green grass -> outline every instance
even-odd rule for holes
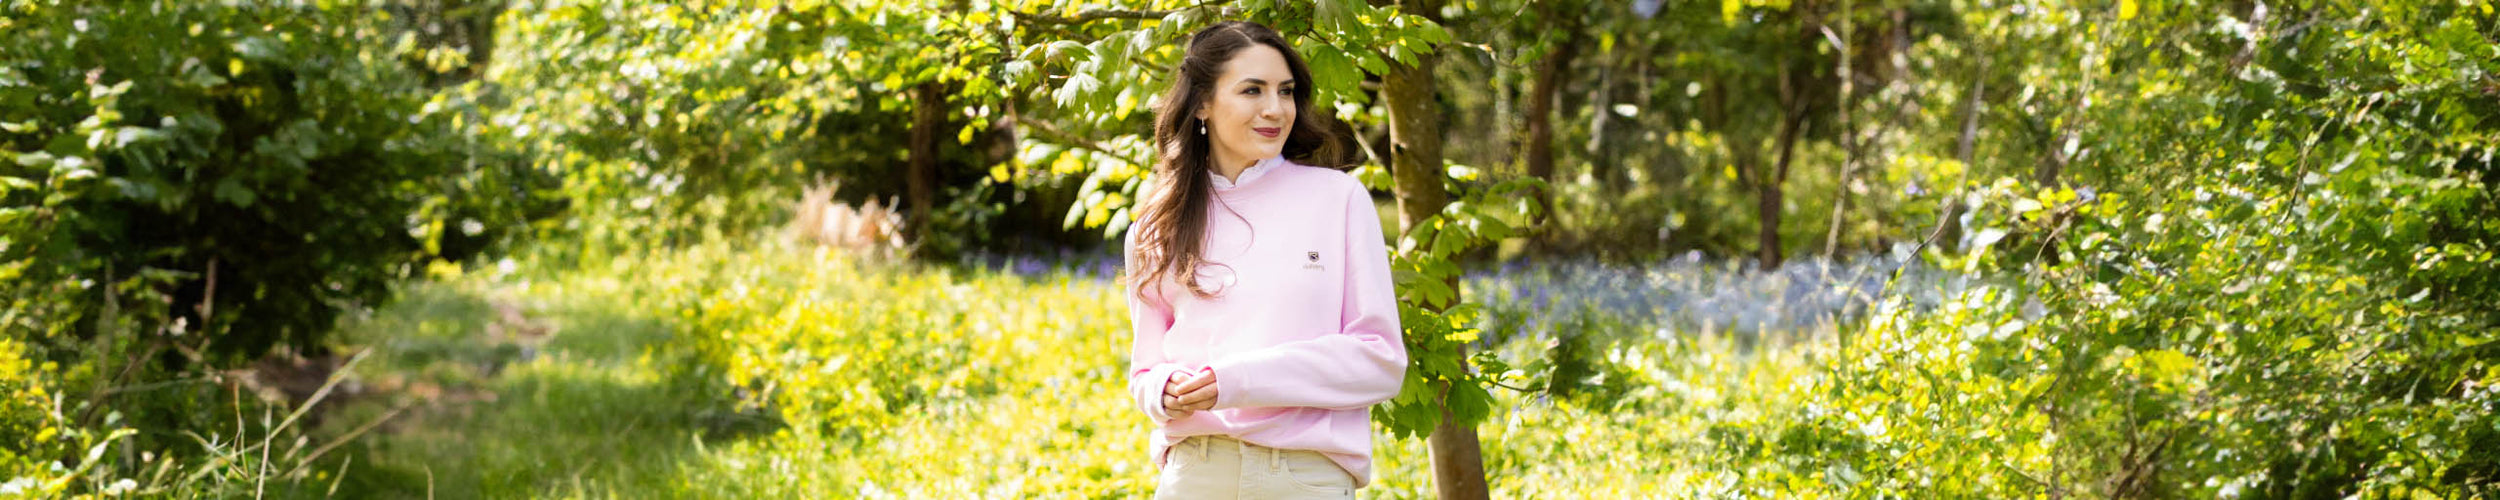
[[[928,267],[890,268],[783,248],[735,249],[718,246],[620,261],[609,267],[558,272],[474,273],[411,286],[400,302],[350,326],[350,340],[377,350],[358,376],[396,391],[365,398],[332,418],[322,433],[335,434],[408,404],[391,422],[321,461],[326,473],[297,493],[321,494],[335,479],[339,496],[360,498],[1135,497],[1151,493],[1153,472],[1143,457],[1147,423],[1126,409],[1120,374],[1127,348],[1125,309],[1111,284],[1066,276],[1026,277]],[[1744,446],[1766,418],[1763,406],[1794,400],[1803,358],[1783,350],[1741,356],[1724,340],[1638,341],[1618,345],[1612,362],[1628,370],[1622,397],[1600,403],[1500,391],[1495,417],[1481,428],[1490,483],[1499,497],[1708,495],[1758,471],[1728,462],[1727,446]],[[1423,440],[1393,438],[1377,436],[1376,482],[1365,498],[1430,497],[1433,490]],[[487,339],[497,300],[517,305],[556,331],[534,357]],[[1541,351],[1524,342],[1502,351],[1521,361]],[[427,400],[408,388],[421,382],[441,388]]]
[[[475,276],[410,286],[399,302],[348,328],[347,340],[376,350],[358,374],[365,386],[380,389],[332,419],[329,430],[370,421],[405,405],[406,409],[349,447],[324,467],[345,471],[336,495],[355,498],[632,497],[667,486],[687,468],[683,461],[700,456],[698,438],[725,439],[727,396],[671,375],[665,354],[651,349],[673,334],[667,321],[650,317],[618,282],[577,274],[553,281]],[[487,338],[497,299],[518,304],[557,333],[526,360],[520,346]]]

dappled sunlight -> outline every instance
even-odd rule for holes
[[[719,0],[0,0],[0,498],[1140,498],[1183,490],[1214,468],[1158,469],[1152,436],[1215,434],[1337,460],[1299,490],[1350,489],[1357,498],[2031,498],[2500,498],[2500,102],[2500,3],[2489,1],[2164,2],[2147,0],[1829,1]],[[1215,293],[1132,302],[1124,287],[1205,276]]]

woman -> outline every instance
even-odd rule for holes
[[[1310,74],[1299,55],[1274,31],[1254,23],[1226,21],[1193,34],[1172,86],[1157,108],[1155,184],[1125,246],[1131,273],[1126,281],[1134,335],[1129,386],[1138,408],[1155,422],[1150,456],[1161,468],[1157,498],[1349,498],[1370,480],[1370,406],[1398,394],[1407,366],[1383,233],[1367,190],[1349,173],[1308,163],[1336,164],[1334,142],[1309,107]]]

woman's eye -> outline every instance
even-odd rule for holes
[[[1294,88],[1284,88],[1279,91],[1280,94],[1290,96],[1295,94],[1299,90]]]
[[[1257,95],[1260,93],[1260,89],[1254,87],[1252,88],[1245,89],[1243,93],[1246,95]]]

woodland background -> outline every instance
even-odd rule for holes
[[[1188,32],[1223,19],[1251,19],[1284,32],[1313,67],[1316,112],[1333,116],[1389,227],[1412,365],[1406,393],[1375,410],[1379,471],[1367,497],[2015,498],[2491,498],[2500,494],[2500,174],[2500,19],[2491,0],[2377,1],[1968,0],[1280,1],[5,0],[0,5],[0,485],[10,497],[1138,497],[1152,488],[1143,420],[1122,406],[1126,330],[1117,249],[1150,166],[1149,117]]]

